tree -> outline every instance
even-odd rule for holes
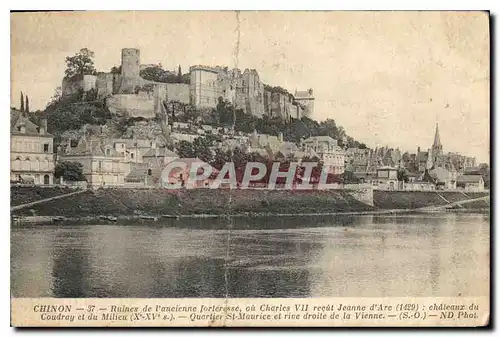
[[[66,62],[67,68],[65,71],[65,75],[69,78],[78,75],[94,75],[96,72],[94,65],[94,52],[86,48],[82,48],[80,51],[73,56],[69,57],[70,56],[66,57]]]
[[[151,67],[147,67],[144,69],[140,70],[140,75],[142,78],[156,82],[161,82],[161,81],[165,76],[165,71],[158,65],[156,65]]]
[[[195,152],[192,143],[191,143],[187,141],[183,140],[178,143],[177,148],[177,152],[180,158],[194,158],[195,156]]]
[[[21,90],[20,103],[20,111],[23,112],[24,112],[24,96],[22,91]]]
[[[25,112],[29,112],[28,113],[30,112],[29,105],[29,100],[28,95],[26,95],[25,106]]]
[[[83,173],[83,165],[78,162],[66,161],[62,161],[56,164],[54,172],[54,176],[57,178],[63,177],[64,180],[69,181],[85,181],[86,179]]]
[[[407,182],[409,181],[408,175],[408,171],[404,168],[400,168],[397,173],[397,175],[398,181],[402,181]]]
[[[113,66],[110,71],[111,74],[121,74],[121,64],[120,66],[116,67],[118,66]]]

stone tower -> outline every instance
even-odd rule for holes
[[[432,147],[432,152],[435,157],[441,155],[442,155],[442,145],[440,139],[438,124],[436,122],[436,126],[434,140]]]
[[[121,75],[124,77],[128,77],[135,78],[139,77],[140,59],[140,50],[133,48],[122,48],[121,67]]]

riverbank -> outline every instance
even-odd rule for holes
[[[61,199],[53,200],[27,208],[12,211],[13,215],[26,216],[64,216],[70,218],[75,217],[98,216],[132,216],[151,215],[160,216],[166,214],[173,216],[184,215],[230,215],[259,213],[274,214],[291,214],[330,213],[372,211],[377,209],[356,199],[356,193],[343,190],[305,191],[263,190],[211,190],[207,189],[175,190],[155,189],[151,190],[137,189],[101,189],[88,191]]]
[[[445,206],[455,202],[459,202],[489,196],[489,191],[480,192],[456,191],[391,191],[373,190],[373,198],[374,206],[378,209],[416,209],[434,206]],[[489,201],[487,202],[482,201],[480,203],[471,205],[470,208],[482,208],[489,207]]]
[[[278,216],[282,217],[301,216],[315,216],[396,214],[418,212],[472,212],[485,213],[489,212],[489,200],[479,200],[446,209],[446,205],[488,196],[488,193],[467,193],[451,191],[421,192],[397,191],[373,191],[373,206],[360,201],[359,191],[339,190],[292,191],[278,190],[215,190],[203,189],[181,190],[149,189],[102,189],[98,190],[88,190],[56,200],[52,200],[21,209],[13,209],[12,214],[28,223],[74,220],[100,220],[104,221],[133,220],[155,221],[164,218],[203,218],[258,217]],[[29,189],[20,188],[20,195],[28,195],[28,200],[32,201],[41,196],[40,191],[36,188],[32,189],[34,196],[29,194]],[[10,191],[17,203],[21,200],[14,186]],[[50,192],[44,192],[43,196],[62,192],[57,190]]]

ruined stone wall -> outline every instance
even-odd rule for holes
[[[91,90],[96,88],[96,82],[97,76],[93,75],[79,75],[69,78],[63,78],[61,89],[62,89],[62,95],[70,95],[76,93],[80,90],[87,92]]]
[[[178,101],[185,104],[189,104],[190,102],[190,88],[188,84],[168,83],[166,85],[166,96],[168,101]]]
[[[155,93],[149,93],[141,92],[138,94],[118,94],[110,96],[106,100],[106,105],[109,109],[111,113],[122,116],[131,117],[136,117],[151,118],[155,117],[156,101],[156,97]]]
[[[108,96],[112,95],[114,92],[114,87],[113,89],[114,81],[114,75],[110,73],[99,73],[97,76],[96,84],[97,94],[99,99],[103,99]]]
[[[271,116],[274,117],[279,117],[286,118],[287,116],[286,108],[286,104],[288,97],[289,96],[279,93],[273,93],[275,92],[271,93]]]

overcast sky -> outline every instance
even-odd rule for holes
[[[127,47],[141,48],[141,63],[160,63],[166,68],[175,70],[179,63],[185,73],[192,64],[223,65],[257,69],[262,81],[271,85],[280,85],[291,92],[313,88],[316,99],[313,118],[320,120],[332,118],[345,128],[348,134],[372,147],[385,145],[415,152],[417,146],[428,148],[432,144],[435,125],[439,121],[441,138],[445,152],[455,151],[474,156],[483,163],[489,160],[489,26],[487,14],[476,12],[239,12],[239,24],[236,12],[93,12],[37,14],[16,13],[11,15],[12,59],[12,83],[11,104],[18,107],[20,90],[29,95],[31,109],[43,109],[64,76],[66,58],[85,46],[95,52],[95,65],[98,71],[108,71],[112,66],[120,64],[121,49]]]

